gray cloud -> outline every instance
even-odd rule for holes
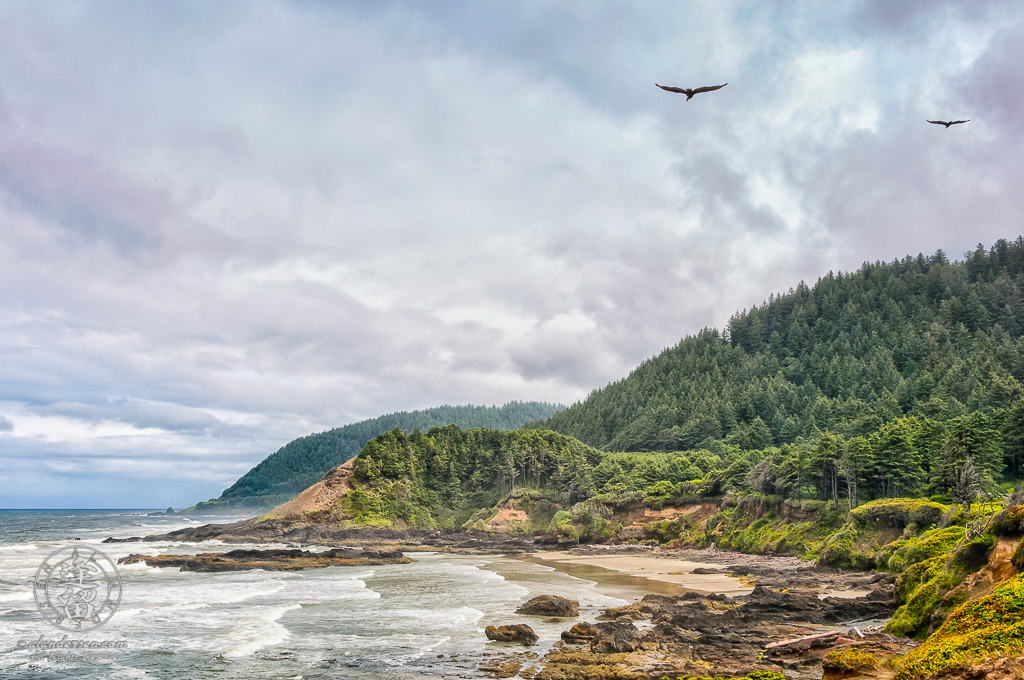
[[[876,3],[657,6],[602,3],[556,6],[418,2],[378,5],[301,4],[124,8],[113,16],[96,3],[65,17],[59,5],[4,5],[0,19],[0,302],[0,430],[0,458],[22,494],[16,502],[40,507],[58,497],[86,499],[73,482],[81,478],[112,504],[135,504],[158,488],[161,505],[182,505],[214,495],[252,465],[295,436],[390,412],[449,403],[501,403],[515,398],[572,402],[704,326],[722,326],[733,312],[825,272],[941,247],[954,254],[1019,230],[1019,103],[1021,10],[1005,3],[892,12]],[[729,82],[727,89],[689,101],[655,89],[654,81],[685,85]],[[945,111],[972,118],[972,125],[946,131],[922,122]]]

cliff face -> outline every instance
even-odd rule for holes
[[[339,501],[344,495],[353,490],[351,479],[356,462],[355,457],[334,468],[318,482],[302,491],[293,499],[276,507],[260,519],[284,519],[298,522],[308,514],[330,512],[337,506]]]

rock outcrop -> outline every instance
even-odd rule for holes
[[[568,630],[561,633],[561,639],[567,643],[572,644],[588,644],[597,634],[598,630],[596,626],[585,621],[574,625]]]
[[[632,623],[624,624],[613,622],[604,622],[596,625],[596,633],[590,643],[590,651],[597,654],[607,654],[626,653],[635,651],[643,645],[639,631]]]
[[[595,678],[715,676],[743,677],[755,671],[784,672],[793,677],[820,677],[821,659],[828,651],[858,646],[884,660],[907,651],[914,642],[868,631],[864,637],[849,625],[820,635],[823,625],[834,625],[847,621],[887,618],[895,608],[894,602],[854,598],[824,598],[804,593],[791,593],[761,586],[746,596],[732,597],[691,593],[679,596],[647,595],[640,602],[604,611],[597,619],[612,619],[592,626],[580,623],[561,635],[564,643],[588,645],[585,649],[557,648],[544,657],[544,670],[535,677],[568,680]],[[631,621],[649,618],[654,626],[639,631]]]
[[[541,595],[533,598],[515,610],[517,614],[536,616],[567,618],[579,616],[579,602],[557,596],[547,595]]]
[[[503,642],[514,642],[529,646],[536,644],[538,637],[535,633],[529,626],[522,624],[512,624],[514,625],[490,626],[485,627],[485,635],[489,640]]]
[[[400,551],[360,551],[348,549],[337,549],[324,552],[317,552],[297,550],[235,550],[224,553],[205,553],[194,555],[160,555],[156,556],[133,554],[118,560],[118,564],[130,564],[143,562],[150,566],[169,567],[179,567],[182,571],[211,572],[239,571],[253,569],[260,569],[276,571],[294,571],[335,566],[371,566],[387,564],[405,564],[413,561]]]

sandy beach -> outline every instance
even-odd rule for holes
[[[731,596],[750,594],[753,590],[753,585],[749,585],[747,580],[721,573],[709,574],[694,574],[694,570],[699,568],[723,571],[722,565],[647,555],[628,554],[622,555],[576,556],[565,552],[545,552],[530,554],[531,560],[574,575],[581,575],[571,568],[577,565],[581,566],[596,567],[629,576],[672,585],[672,590],[678,588],[706,593],[719,593]],[[663,592],[667,590],[650,583],[649,588],[656,592]]]

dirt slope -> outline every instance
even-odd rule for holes
[[[344,494],[354,489],[349,482],[356,462],[355,457],[330,471],[323,479],[303,491],[293,499],[273,509],[262,517],[269,519],[291,517],[301,517],[306,513],[324,510],[333,507]]]

